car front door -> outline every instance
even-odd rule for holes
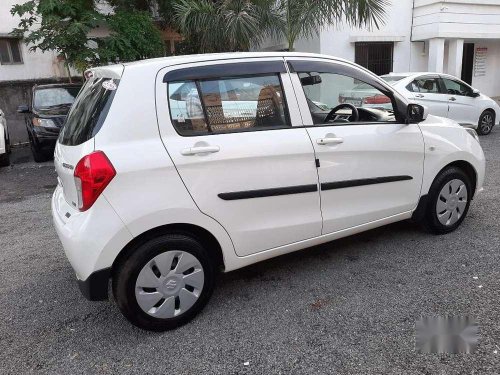
[[[472,96],[472,89],[463,83],[449,78],[443,77],[442,82],[445,89],[445,96],[449,103],[449,112],[448,117],[456,121],[462,125],[477,125],[480,115],[480,110],[477,106],[477,99]]]
[[[164,69],[158,76],[157,89],[157,111],[162,139],[180,175],[196,204],[202,212],[218,221],[228,232],[234,244],[237,255],[244,256],[319,236],[322,224],[317,174],[313,149],[306,130],[302,126],[300,116],[292,86],[282,58],[238,61],[234,60],[193,64]]]
[[[425,106],[429,109],[429,113],[436,116],[444,117],[448,117],[449,107],[449,98],[445,95],[443,95],[443,88],[439,76],[423,76],[416,79],[408,85],[407,89],[413,93],[413,100],[417,103]]]
[[[307,130],[313,144],[319,165],[318,172],[321,190],[321,209],[323,217],[323,234],[328,234],[379,220],[408,214],[418,204],[423,173],[424,145],[422,134],[417,124],[408,125],[396,119],[390,110],[358,107],[358,119],[354,118],[354,112],[344,105],[335,115],[330,115],[332,121],[324,121],[328,111],[322,111],[313,103],[319,103],[332,109],[339,104],[338,92],[347,91],[360,82],[370,85],[381,96],[390,97],[392,104],[397,100],[392,97],[389,89],[373,76],[349,64],[316,59],[300,60],[290,59],[291,76]]]

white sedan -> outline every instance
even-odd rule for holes
[[[9,135],[8,131],[7,124],[4,112],[0,108],[0,167],[7,166],[10,164],[9,154],[10,150],[10,146]]]
[[[479,134],[486,135],[490,133],[494,125],[500,122],[500,106],[492,99],[473,88],[466,83],[450,75],[431,73],[391,73],[391,74],[380,77],[391,84],[410,101],[424,105],[428,107],[430,114],[449,118],[464,126],[476,129]]]

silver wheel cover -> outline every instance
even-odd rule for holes
[[[164,319],[176,317],[186,312],[195,304],[202,292],[204,283],[204,273],[202,265],[197,258],[188,252],[180,251],[167,251],[156,256],[145,265],[140,272],[137,278],[135,290],[135,296],[139,306],[145,313],[156,318]]]
[[[436,208],[436,213],[440,223],[446,226],[452,226],[464,215],[468,200],[468,195],[466,186],[464,182],[458,179],[454,179],[445,184],[438,197]]]

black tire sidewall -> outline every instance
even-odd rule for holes
[[[208,301],[214,289],[215,275],[214,267],[202,245],[195,239],[182,235],[164,235],[145,242],[133,250],[129,256],[117,265],[117,269],[113,276],[113,293],[119,308],[123,314],[131,323],[140,328],[153,331],[163,331],[176,328],[190,321],[201,311]],[[159,254],[170,250],[179,250],[188,252],[199,260],[203,268],[205,278],[202,293],[193,306],[186,312],[175,318],[161,319],[150,316],[139,307],[135,295],[135,285],[139,273],[146,263]]]
[[[34,160],[34,161],[38,163],[46,161],[47,159],[46,155],[42,152],[36,144],[34,140],[30,136],[30,146]]]
[[[496,120],[496,116],[495,113],[489,110],[485,110],[481,115],[478,124],[477,133],[480,135],[486,135],[490,134],[493,129],[493,128],[495,125]],[[486,132],[482,132],[481,127],[482,118],[488,114],[490,114],[493,118],[493,123],[489,131],[485,133]]]
[[[467,215],[473,195],[472,186],[469,177],[461,169],[454,167],[450,167],[439,174],[434,181],[430,188],[428,196],[429,198],[425,218],[425,225],[427,229],[436,234],[444,234],[452,232],[459,227]],[[454,179],[459,179],[466,185],[468,197],[467,200],[467,204],[464,213],[456,223],[450,226],[445,226],[439,221],[436,210],[437,201],[438,201],[440,193],[445,184]]]
[[[4,154],[0,155],[0,167],[6,167],[10,165],[10,157],[8,152],[7,152]]]

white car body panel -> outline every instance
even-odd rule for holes
[[[420,125],[388,124],[337,127],[340,136],[345,139],[344,147],[320,151],[314,140],[325,135],[325,127],[304,128],[311,118],[305,100],[294,87],[301,84],[295,74],[281,74],[292,125],[289,129],[220,134],[208,136],[181,137],[171,125],[166,93],[166,84],[162,82],[165,72],[188,64],[201,65],[238,61],[279,60],[290,57],[305,59],[320,59],[353,65],[342,60],[317,55],[292,53],[242,53],[188,56],[148,60],[143,62],[93,69],[93,73],[122,78],[107,117],[101,129],[94,138],[78,146],[57,146],[56,151],[56,168],[64,188],[58,187],[53,195],[52,210],[57,232],[79,279],[84,280],[93,272],[110,267],[126,245],[135,238],[153,229],[167,225],[188,224],[202,228],[213,235],[221,247],[225,271],[231,271],[259,261],[397,221],[410,218],[421,196],[426,194],[438,172],[450,163],[459,160],[467,161],[475,168],[477,175],[477,191],[481,190],[484,177],[484,156],[478,142],[469,134],[453,122],[431,116]],[[409,175],[414,179],[389,186],[361,188],[325,196],[326,221],[321,221],[320,192],[246,201],[224,201],[216,197],[218,193],[226,192],[318,183],[318,170],[315,166],[315,149],[321,160],[320,183],[323,174],[341,179],[369,178],[378,173],[385,175]],[[63,163],[74,167],[80,158],[95,150],[104,151],[118,173],[91,208],[81,213],[75,207],[75,192],[71,189],[72,173]],[[200,142],[220,146],[220,152],[208,155],[183,156],[181,151]],[[372,203],[366,195],[377,197]]]
[[[4,112],[0,109],[0,155],[4,154],[8,151],[7,148],[7,137],[9,133],[8,132],[7,123]]]

